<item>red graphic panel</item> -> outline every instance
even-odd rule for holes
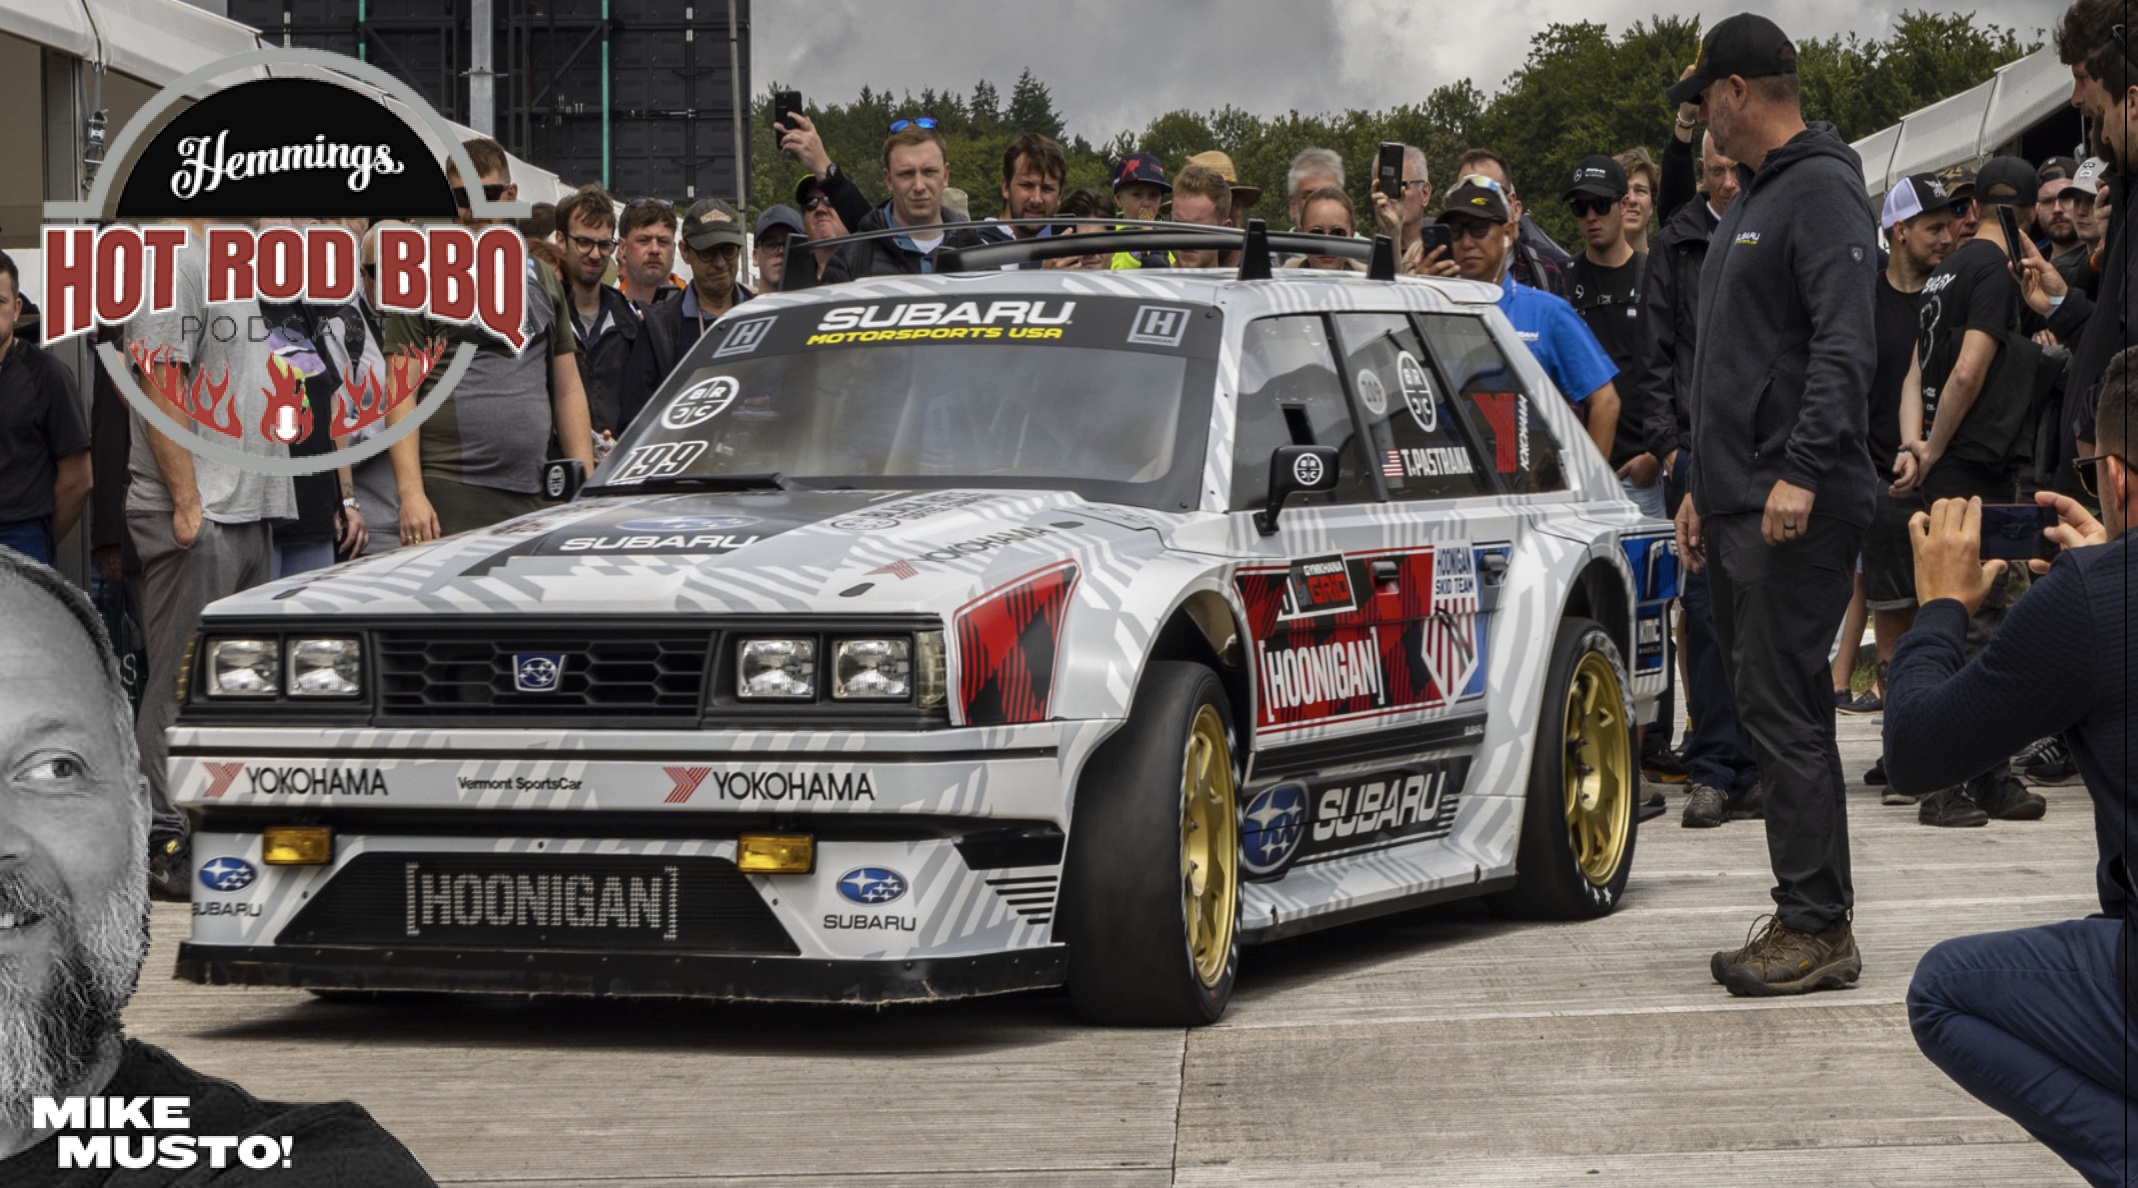
[[[1076,564],[1065,563],[1021,578],[962,607],[953,619],[958,651],[958,694],[967,724],[986,725],[1040,722],[1049,718],[1057,648],[1068,604],[1080,574]]]

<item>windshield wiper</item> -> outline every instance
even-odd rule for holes
[[[753,491],[771,490],[792,491],[810,489],[778,472],[708,475],[681,475],[650,479],[634,484],[606,484],[588,489],[593,491],[626,493],[666,490]]]

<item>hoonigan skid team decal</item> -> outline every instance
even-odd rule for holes
[[[1477,569],[1471,545],[1463,543],[1425,549],[1311,557],[1281,567],[1242,569],[1234,576],[1255,648],[1258,733],[1273,734],[1328,722],[1434,709],[1482,694],[1482,656]]]

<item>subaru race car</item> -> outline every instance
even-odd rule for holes
[[[581,492],[559,465],[555,506],[478,531],[258,587],[211,606],[188,658],[169,768],[176,797],[196,816],[193,927],[177,969],[190,981],[361,991],[413,990],[864,1002],[958,997],[1066,984],[1076,1009],[1095,1020],[1196,1025],[1223,1013],[1244,945],[1456,897],[1485,896],[1515,914],[1580,919],[1614,910],[1634,859],[1638,790],[1633,731],[1666,687],[1674,564],[1665,523],[1643,519],[1481,283],[1316,273],[988,271],[861,281],[769,295],[736,308],[695,345]]]

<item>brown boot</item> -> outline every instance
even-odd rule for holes
[[[1733,952],[1717,952],[1711,959],[1711,973],[1735,996],[1774,996],[1848,987],[1859,978],[1863,964],[1846,918],[1820,933],[1804,932],[1787,926],[1770,914],[1757,922],[1744,947]]]

